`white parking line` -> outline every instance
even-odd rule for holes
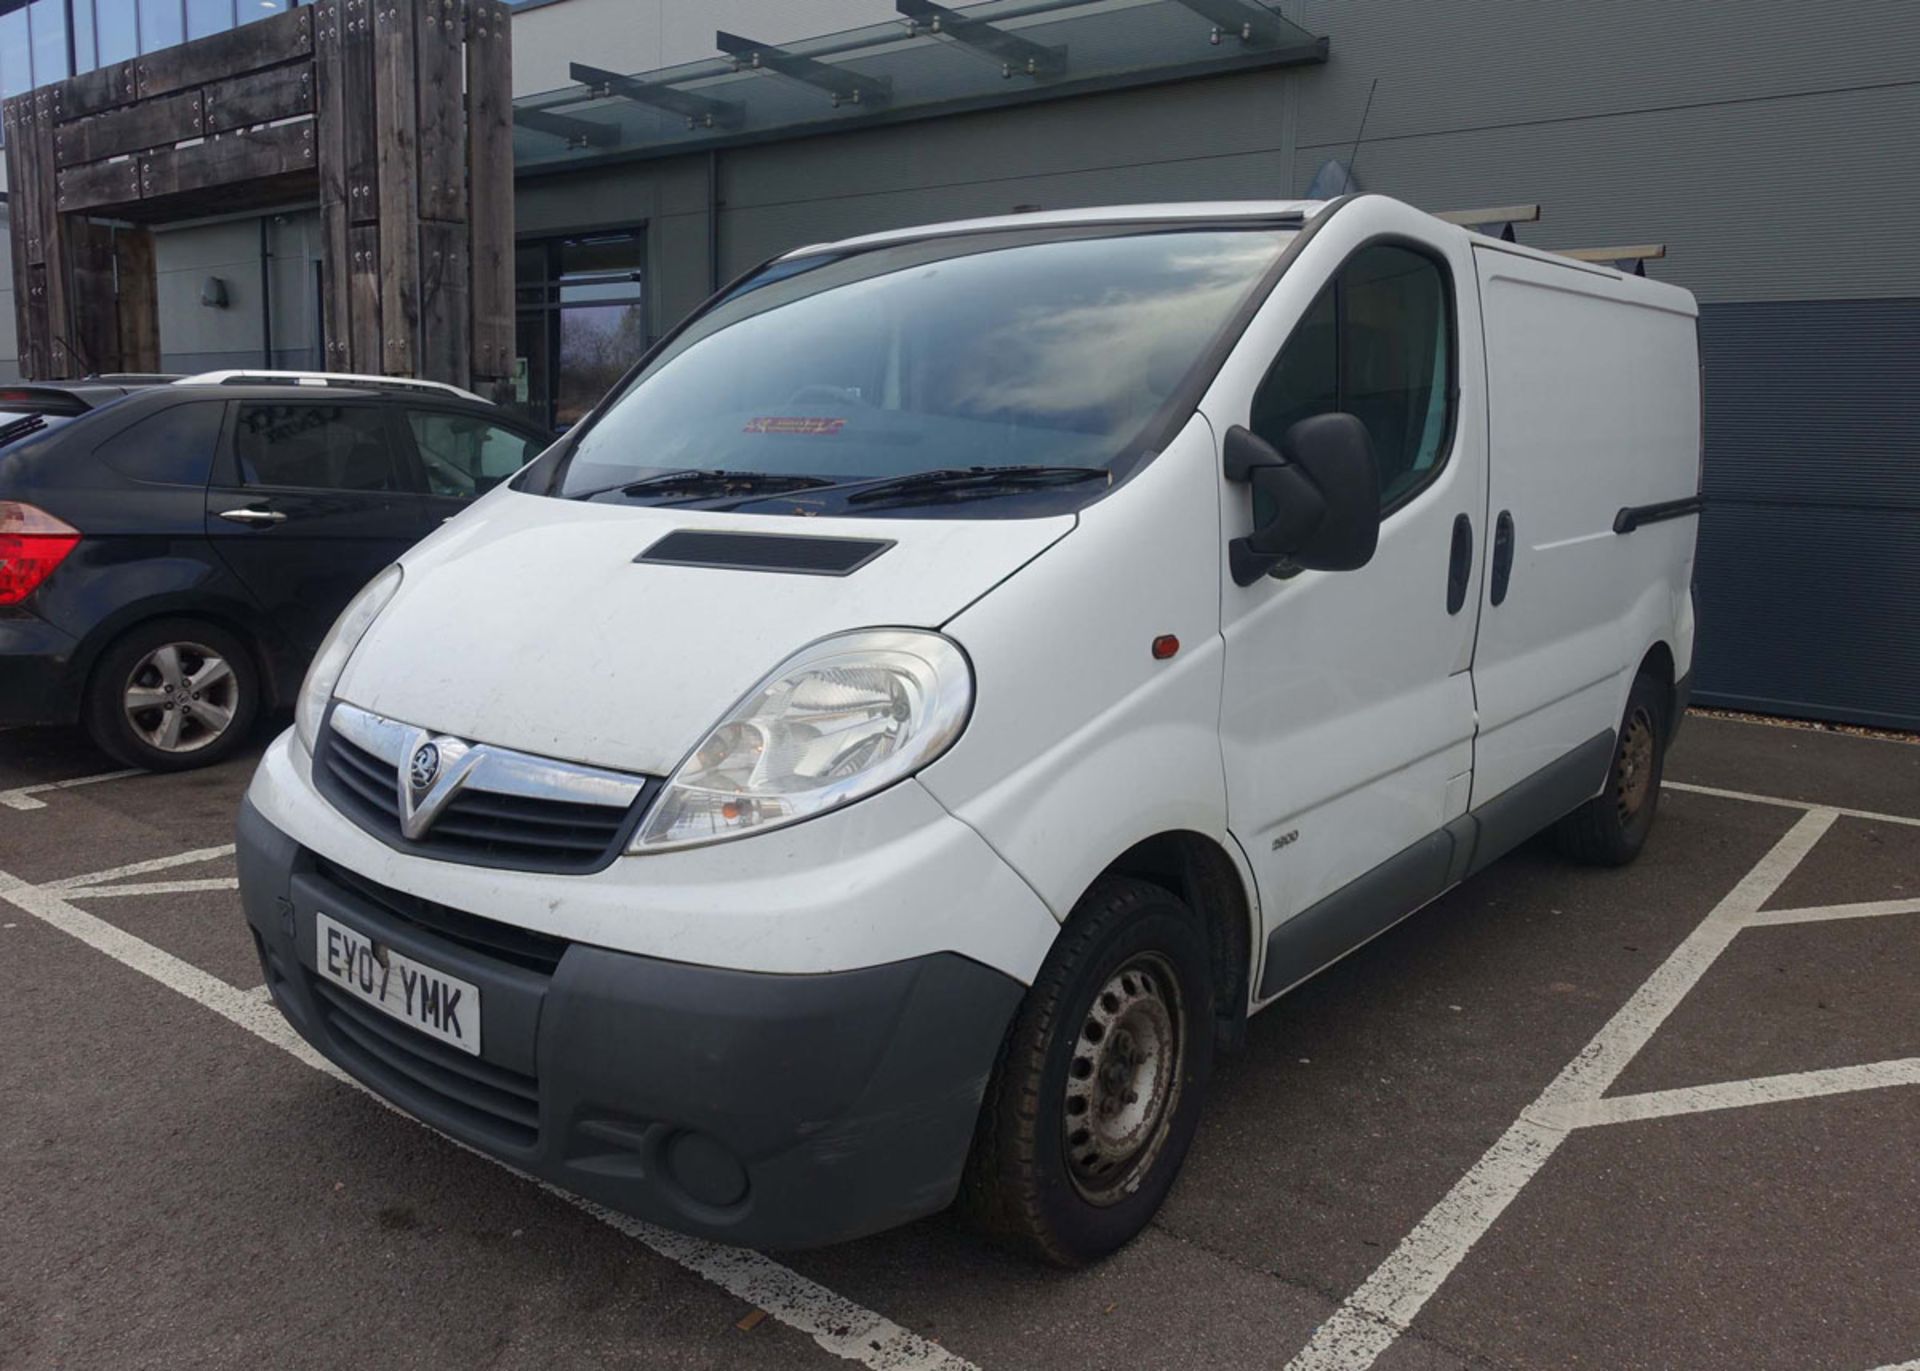
[[[35,797],[42,794],[147,774],[139,769],[129,769],[60,781],[43,783],[0,791],[0,807],[23,811],[43,809],[47,807],[46,802]]]
[[[617,1213],[533,1178],[449,1137],[450,1142],[535,1185],[812,1338],[824,1351],[879,1371],[979,1371],[973,1364],[756,1252],[676,1234]],[[307,1065],[367,1094],[373,1100],[410,1118],[342,1073],[298,1036],[259,990],[240,990],[177,957],[68,903],[73,889],[61,882],[39,887],[0,871],[0,899],[209,1009]],[[115,874],[136,874],[231,852],[230,846],[73,879],[85,883]]]
[[[1678,784],[1676,789],[1799,809],[1805,813],[1720,902],[1522,1114],[1316,1332],[1288,1365],[1288,1371],[1366,1371],[1394,1343],[1461,1261],[1576,1128],[1920,1082],[1920,1058],[1605,1099],[1605,1091],[1744,927],[1920,911],[1918,901],[1888,901],[1798,910],[1759,910],[1839,818],[1845,815],[1920,826],[1917,820]]]
[[[146,882],[104,886],[61,886],[61,893],[70,900],[86,898],[115,897],[236,890],[238,883],[235,877]]]
[[[1920,827],[1920,817],[1892,814],[1834,806],[1688,783],[1663,781],[1662,789],[1805,811],[1828,810],[1840,816],[1909,826]]]
[[[143,860],[103,870],[64,878],[46,883],[44,889],[60,891],[95,886],[124,878],[206,862],[233,855],[236,851],[233,843],[220,846],[193,850],[166,857]]]

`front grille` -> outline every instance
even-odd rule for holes
[[[539,1128],[538,1079],[488,1063],[436,1041],[351,996],[317,975],[308,977],[326,1031],[335,1051],[352,1072],[404,1106],[426,1101],[454,1117],[466,1129],[516,1148],[529,1148],[537,1141]]]
[[[381,885],[333,862],[315,856],[315,870],[321,877],[361,898],[391,918],[424,933],[474,952],[551,978],[570,944],[566,939],[485,918]]]
[[[649,797],[645,793],[632,805],[618,807],[468,788],[456,793],[421,840],[406,840],[401,830],[397,767],[331,729],[324,731],[316,775],[336,805],[362,827],[401,850],[477,864],[560,872],[582,872],[600,869],[617,854],[635,813]]]

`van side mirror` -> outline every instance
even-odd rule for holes
[[[1366,428],[1355,416],[1331,412],[1301,420],[1288,429],[1278,450],[1241,425],[1229,429],[1223,441],[1225,474],[1228,480],[1249,484],[1267,507],[1263,521],[1245,536],[1229,543],[1229,567],[1237,585],[1249,585],[1286,560],[1306,569],[1349,570],[1364,566],[1376,551],[1379,525],[1379,488],[1377,466]]]

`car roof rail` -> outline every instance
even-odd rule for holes
[[[345,373],[252,369],[233,369],[206,372],[180,378],[175,385],[288,385],[322,387],[331,386],[444,395],[489,405],[481,396],[446,383],[411,378]]]

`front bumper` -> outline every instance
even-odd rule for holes
[[[75,673],[76,640],[69,634],[24,611],[0,610],[0,727],[52,725],[70,725],[79,719],[81,701]]]
[[[275,1003],[301,1036],[345,1071],[409,1113],[515,1167],[634,1216],[724,1242],[767,1247],[808,1246],[854,1238],[942,1209],[955,1195],[987,1077],[1023,988],[1015,979],[950,951],[842,973],[779,975],[690,965],[537,935],[379,887],[328,863],[271,824],[249,800],[239,814],[238,856],[241,896]],[[482,1056],[476,1059],[331,990],[314,974],[316,911],[350,923],[388,947],[471,982],[480,989]]]

